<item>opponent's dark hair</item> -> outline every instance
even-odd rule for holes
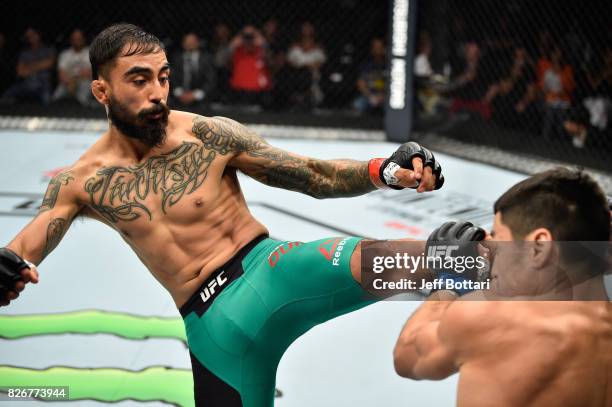
[[[138,54],[147,54],[156,53],[164,50],[163,43],[154,35],[146,32],[141,28],[132,24],[124,23],[112,25],[106,28],[95,37],[89,48],[89,56],[92,69],[92,75],[93,79],[98,79],[100,75],[108,79],[108,67],[120,56],[130,56]],[[129,46],[124,50],[125,45]]]
[[[521,239],[535,229],[540,227],[548,229],[556,241],[610,241],[610,212],[605,194],[595,180],[590,176],[582,171],[563,168],[557,168],[536,174],[510,188],[494,203],[494,212],[501,214],[503,223],[509,227],[515,239]]]

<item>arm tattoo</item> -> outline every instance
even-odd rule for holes
[[[222,155],[230,153],[245,152],[255,149],[261,144],[265,144],[265,141],[247,128],[232,120],[225,118],[216,117],[212,119],[208,119],[201,117],[196,117],[193,121],[192,131],[204,144],[204,148],[215,151]]]
[[[193,123],[193,133],[204,143],[206,148],[213,148],[221,154],[234,153],[244,153],[248,156],[258,159],[252,164],[240,169],[248,175],[267,185],[302,192],[317,198],[347,197],[361,195],[376,189],[370,181],[367,162],[362,162],[350,160],[320,160],[298,157],[268,144],[264,139],[237,122],[229,119],[216,117],[211,119],[196,117]]]
[[[62,186],[65,186],[75,179],[71,171],[66,171],[58,174],[50,181],[49,185],[45,194],[40,208],[40,213],[48,210],[53,209],[56,203],[59,192]]]
[[[62,218],[55,218],[51,220],[48,226],[47,231],[46,241],[44,251],[43,249],[42,259],[46,258],[49,253],[55,249],[61,240],[65,233],[67,224],[66,220]]]

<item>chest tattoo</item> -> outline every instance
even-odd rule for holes
[[[158,204],[165,215],[168,208],[178,203],[184,196],[193,192],[205,181],[210,166],[216,155],[215,151],[208,150],[197,144],[186,142],[173,151],[151,158],[139,165],[127,167],[105,167],[97,171],[96,175],[88,179],[85,184],[85,190],[88,194],[91,207],[109,221],[115,223],[119,221],[131,221],[146,216],[152,220],[151,201],[146,199],[151,195],[159,196]]]

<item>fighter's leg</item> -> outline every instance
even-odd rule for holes
[[[365,245],[369,251],[368,258],[377,257],[395,257],[398,252],[405,253],[409,256],[419,257],[423,254],[425,247],[425,241],[419,241],[411,239],[403,239],[383,241],[372,241],[363,239],[359,242],[352,254],[350,261],[350,270],[353,277],[359,284],[362,284],[364,272],[371,272],[371,264],[365,264],[362,261],[362,251]]]

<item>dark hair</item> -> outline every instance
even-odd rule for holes
[[[130,56],[138,54],[148,54],[155,53],[165,50],[162,42],[154,35],[146,32],[141,28],[132,24],[120,23],[108,27],[98,34],[90,45],[89,52],[89,56],[92,68],[92,75],[93,79],[98,79],[100,75],[107,77],[109,63],[113,63],[119,56]],[[123,50],[127,44],[128,48]]]
[[[568,111],[567,120],[581,125],[587,127],[589,126],[590,122],[590,113],[584,105],[580,105]]]
[[[510,229],[515,238],[523,238],[530,232],[537,228],[542,227],[548,229],[556,241],[608,241],[610,237],[610,213],[606,197],[597,182],[589,175],[580,171],[563,168],[557,168],[536,174],[510,188],[494,203],[494,212],[501,214],[503,221]]]

